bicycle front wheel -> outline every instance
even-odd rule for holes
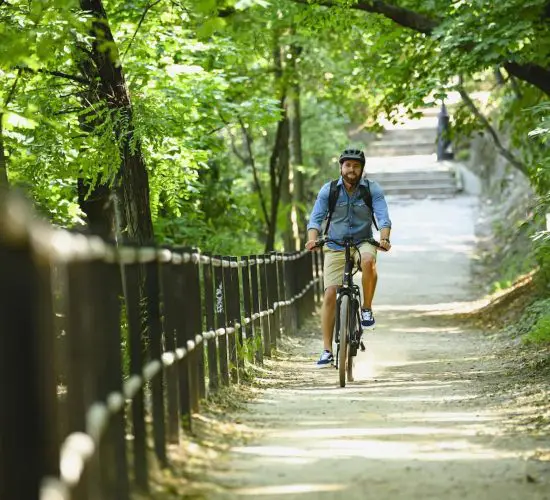
[[[355,333],[357,317],[357,310],[358,304],[355,299],[350,305],[350,309],[348,319],[348,326],[349,336],[348,345],[347,368],[347,382],[354,382],[353,371],[354,359],[354,349],[357,355],[357,347],[351,344],[356,341],[355,340],[356,333]]]
[[[340,387],[345,387],[346,383],[347,366],[349,358],[349,344],[350,332],[349,328],[350,322],[350,309],[349,296],[343,295],[341,299],[340,306],[339,325],[340,329],[339,336],[339,357],[338,362]]]

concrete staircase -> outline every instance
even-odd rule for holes
[[[367,157],[365,170],[368,178],[379,182],[386,194],[418,198],[438,196],[453,196],[461,190],[461,178],[451,161],[437,162],[436,157],[437,109],[425,109],[421,118],[403,123],[398,125],[386,124],[384,132],[368,145],[365,152]]]
[[[389,195],[407,195],[415,197],[423,197],[433,195],[455,195],[460,189],[456,178],[455,171],[451,169],[433,170],[432,171],[419,169],[407,172],[391,171],[368,174],[368,177],[378,182],[382,187],[385,193]]]

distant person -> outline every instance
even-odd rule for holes
[[[364,240],[373,237],[372,225],[379,229],[381,248],[387,251],[391,248],[390,240],[391,222],[383,191],[379,184],[364,177],[365,157],[363,150],[347,149],[339,156],[340,178],[336,181],[326,183],[319,192],[307,227],[308,233],[307,250],[313,250],[321,232],[323,220],[327,219],[326,233],[329,238],[341,241],[345,236],[352,237],[360,250],[361,260],[363,299],[361,314],[361,324],[364,329],[374,329],[375,323],[372,306],[377,280],[376,260],[377,248]],[[336,290],[342,283],[345,260],[345,253],[341,247],[331,242],[325,246],[324,273],[324,297],[321,318],[324,349],[317,363],[318,368],[330,367],[334,361],[332,346],[336,304]],[[334,211],[329,214],[329,197],[333,200]]]

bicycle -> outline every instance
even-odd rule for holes
[[[361,268],[361,257],[358,245],[367,242],[381,249],[380,243],[371,238],[363,240],[356,244],[351,237],[347,237],[340,241],[325,237],[317,239],[315,247],[321,247],[330,241],[345,248],[345,264],[342,284],[337,289],[337,295],[335,325],[335,342],[337,346],[336,367],[338,369],[340,386],[345,388],[346,380],[353,382],[353,358],[357,356],[358,350],[365,351],[365,346],[361,339],[362,333],[361,319],[360,288],[353,281],[353,277]],[[357,251],[358,259],[356,260],[351,257],[351,248]],[[354,273],[355,262],[357,262],[357,268]]]

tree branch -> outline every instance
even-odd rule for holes
[[[78,113],[82,111],[82,108],[80,107],[71,107],[73,108],[68,108],[64,110],[54,113],[54,116],[60,116],[69,114]]]
[[[509,74],[534,85],[550,96],[550,70],[549,70],[538,65],[528,63],[524,64],[520,64],[510,61],[503,64],[503,66]]]
[[[157,0],[152,3],[148,4],[145,8],[141,16],[135,31],[121,59],[123,60],[127,54],[131,47],[142,25],[149,10],[155,6],[163,0]]]
[[[246,158],[238,151],[236,144],[235,138],[232,132],[231,133],[230,125],[229,121],[225,119],[221,111],[218,108],[218,114],[221,120],[224,124],[226,128],[230,138],[231,146],[233,152],[238,159],[242,162],[244,166],[248,166],[248,162]],[[249,152],[250,155],[250,149]],[[242,123],[241,126],[242,128]]]
[[[235,138],[231,131],[228,131],[230,138],[231,146],[232,150],[235,155],[243,164],[243,165],[248,166],[249,162],[238,150],[235,142]]]
[[[349,8],[371,13],[379,14],[392,20],[399,25],[430,36],[441,23],[442,19],[433,18],[410,10],[386,3],[380,0],[372,0],[367,2],[359,2],[349,7]],[[530,63],[521,64],[511,61],[502,61],[501,65],[511,74],[522,80],[534,85],[548,95],[550,95],[550,70],[542,66]],[[308,0],[292,0],[296,3],[329,7],[342,7],[331,0],[322,0],[312,3]],[[472,44],[466,44],[460,49],[470,52],[474,45]]]
[[[459,85],[457,88],[464,102],[484,127],[491,136],[497,149],[502,156],[507,160],[516,168],[521,171],[524,175],[528,176],[528,170],[526,166],[512,154],[512,152],[505,148],[500,141],[497,133],[491,125],[488,119],[479,110],[462,85]]]
[[[91,83],[90,81],[78,76],[72,75],[57,71],[52,71],[44,69],[33,70],[33,69],[26,67],[17,67],[17,69],[31,73],[35,74],[40,73],[49,75],[70,80],[79,83],[86,85],[90,85]]]
[[[271,221],[267,211],[267,207],[263,193],[262,187],[260,183],[252,149],[252,140],[241,117],[239,117],[239,122],[244,136],[250,163],[252,169],[254,181],[259,197],[262,210],[267,227],[271,227]]]
[[[367,2],[359,2],[348,7],[352,9],[371,13],[380,14],[392,20],[402,26],[407,27],[422,33],[429,34],[441,23],[441,19],[435,19],[399,6],[386,3],[380,0],[372,0]],[[315,5],[329,7],[343,7],[342,5],[330,0],[322,0],[312,3],[308,0],[293,0],[294,2],[309,5]]]
[[[18,71],[14,81],[8,93],[4,102],[3,108],[6,108],[13,98],[14,95],[21,75],[21,69],[18,69]]]

